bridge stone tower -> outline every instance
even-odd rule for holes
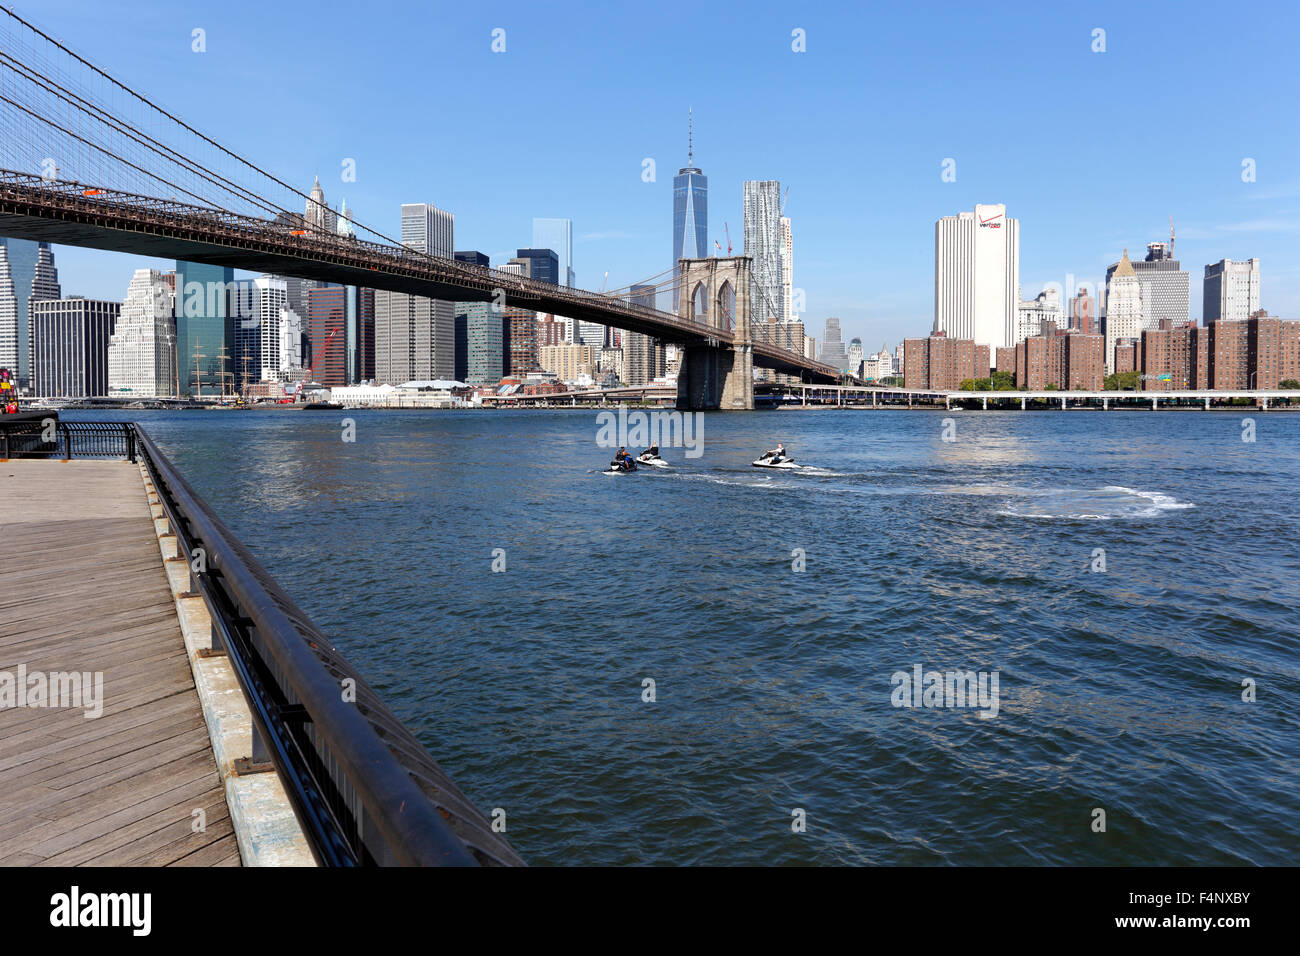
[[[677,408],[683,410],[725,409],[752,410],[754,406],[753,371],[753,344],[750,321],[752,257],[739,256],[727,258],[680,259],[678,316],[685,320],[707,325],[731,335],[732,343],[711,339],[707,343],[684,345],[677,378]]]

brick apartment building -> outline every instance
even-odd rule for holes
[[[904,339],[904,382],[908,388],[943,390],[957,390],[963,380],[987,378],[991,371],[989,346],[969,339],[953,339],[938,331],[925,338]]]

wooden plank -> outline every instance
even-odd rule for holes
[[[190,668],[138,466],[121,461],[11,461],[0,466],[0,669],[11,674],[22,664],[29,673],[86,672],[103,674],[102,716],[87,719],[82,708],[13,708],[0,712],[0,865],[239,865],[238,849]],[[193,833],[193,812],[200,808],[206,814],[206,830]]]

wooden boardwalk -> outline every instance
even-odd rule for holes
[[[122,461],[0,461],[0,691],[6,675],[60,672],[103,672],[102,716],[88,719],[82,707],[3,707],[0,711],[0,865],[166,865],[239,866],[240,859],[220,777],[195,688],[138,466]],[[193,832],[199,809],[207,824],[201,832]]]

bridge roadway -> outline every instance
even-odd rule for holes
[[[240,866],[241,860],[220,774],[196,689],[138,465],[122,461],[62,461],[14,459],[0,462],[0,865],[149,865]],[[3,697],[3,681],[17,682],[21,667],[30,686],[36,674],[102,672],[102,714],[90,718],[82,707],[17,707]],[[200,809],[207,825],[197,833],[193,824]]]
[[[303,229],[301,223],[292,225],[214,209],[0,169],[0,235],[291,276],[456,301],[499,301],[503,304],[614,327],[681,344],[733,345],[733,330],[705,322],[694,322],[619,298],[553,284],[471,264],[426,255],[398,246],[390,246]],[[768,343],[753,343],[754,364],[834,382],[837,370]]]

